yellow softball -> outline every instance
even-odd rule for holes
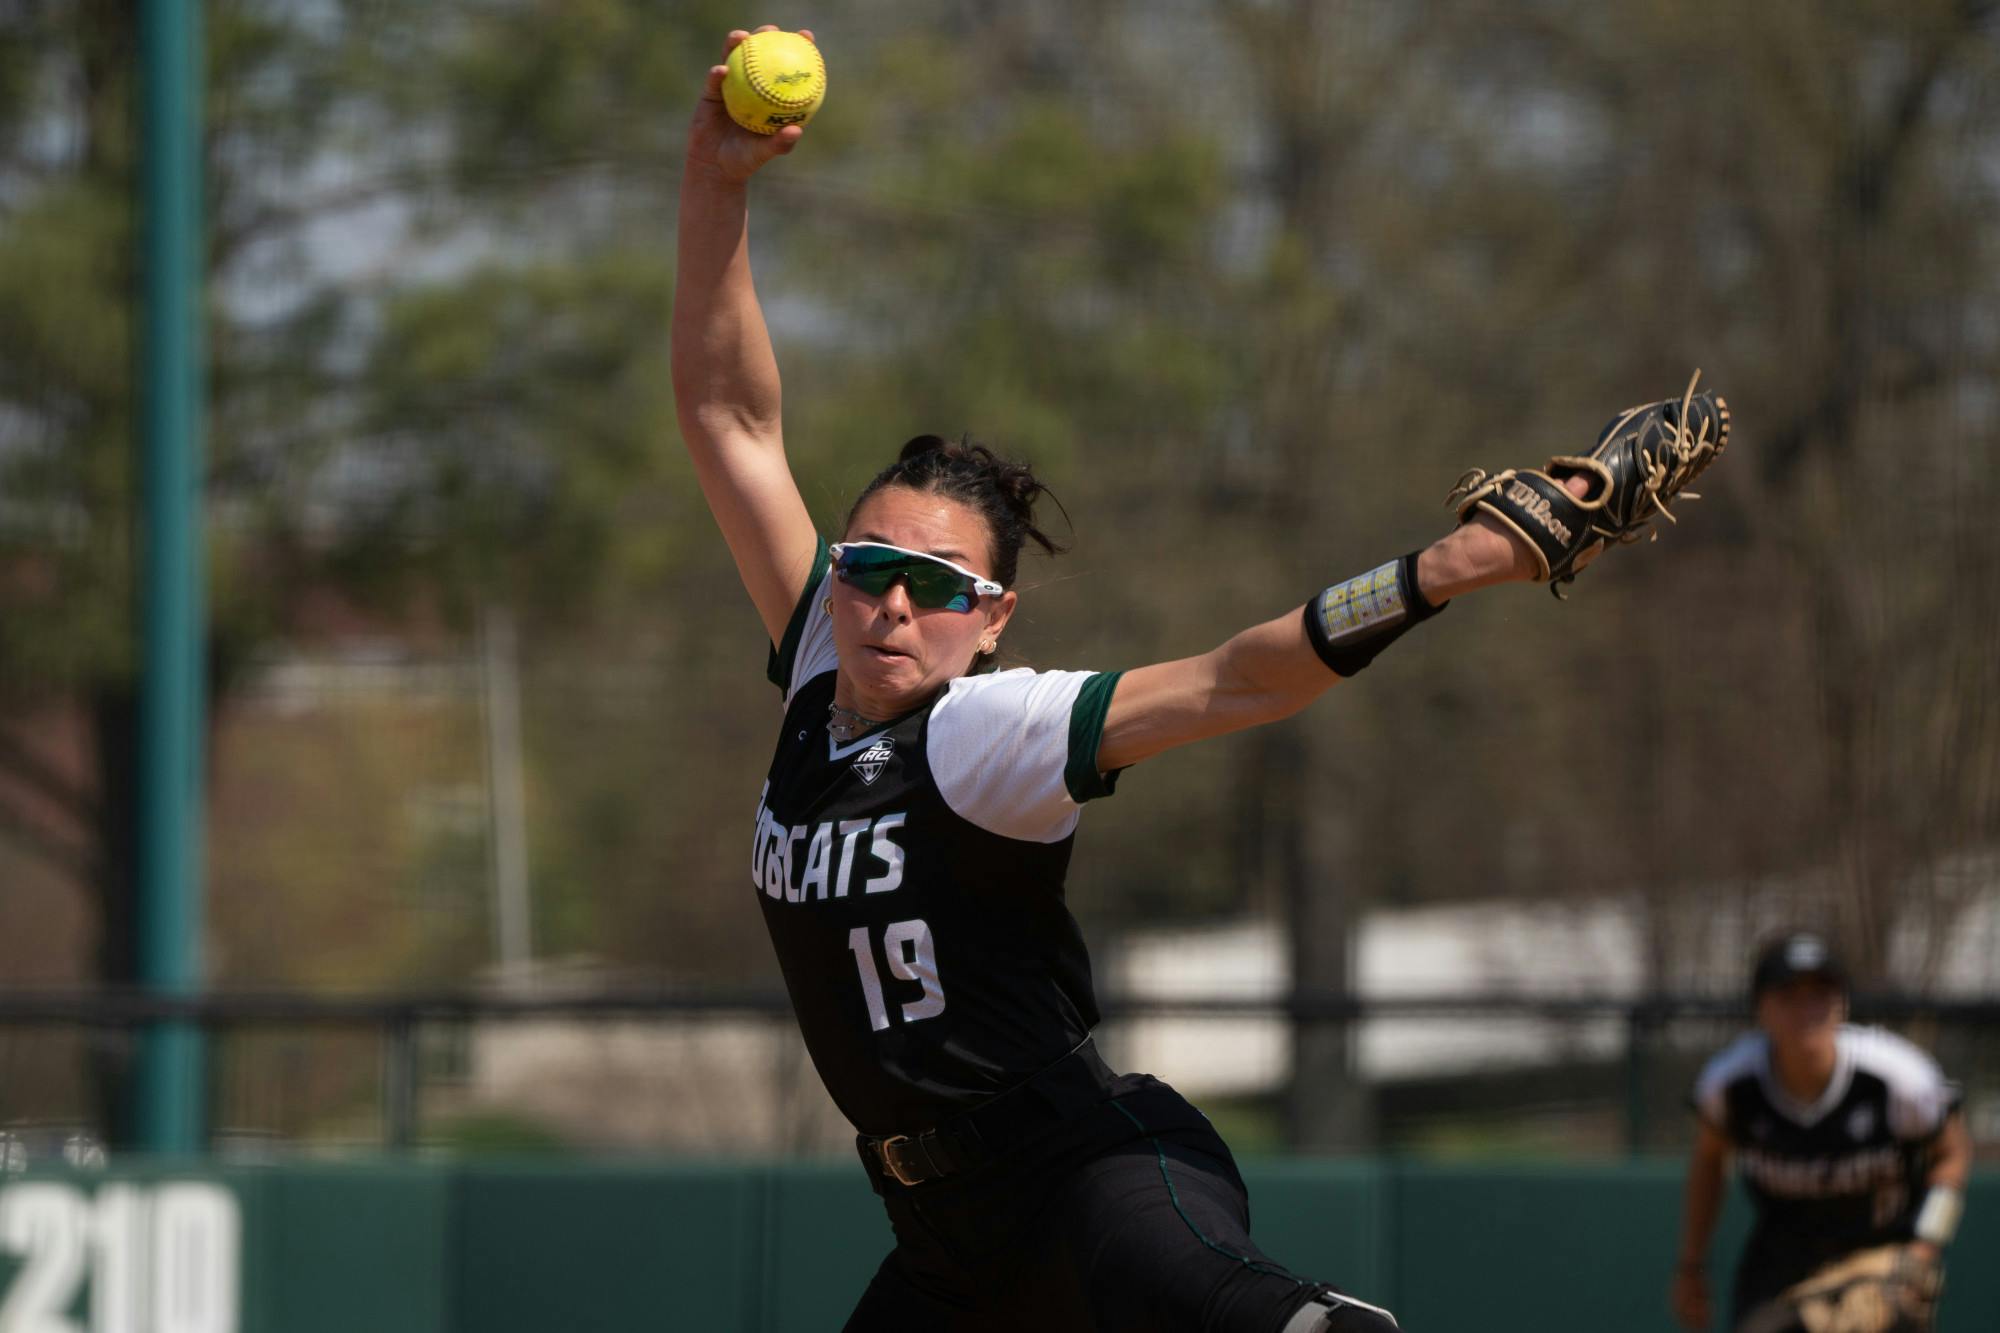
[[[729,53],[722,91],[725,106],[733,121],[752,132],[770,135],[789,125],[805,125],[818,109],[825,95],[827,80],[824,61],[816,44],[798,33],[773,30],[750,34]]]

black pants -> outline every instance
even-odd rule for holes
[[[1293,1313],[1326,1287],[1289,1273],[1250,1243],[1247,1193],[1228,1150],[1204,1116],[1167,1085],[1146,1075],[1120,1076],[1109,1099],[1007,1157],[959,1175],[906,1188],[870,1164],[870,1178],[885,1204],[897,1241],[844,1328],[849,1333],[1278,1333]]]

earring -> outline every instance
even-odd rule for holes
[[[997,641],[993,640],[983,641],[980,647],[980,654],[992,654],[997,649]]]
[[[822,601],[822,609],[825,615],[830,618],[833,615],[830,594]]]

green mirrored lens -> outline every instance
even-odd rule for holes
[[[880,596],[894,579],[897,571],[890,569],[857,569],[844,564],[835,570],[841,580],[871,596]]]
[[[932,565],[913,564],[907,571],[907,579],[912,601],[919,607],[927,609],[949,609],[963,611],[970,607],[970,594],[963,577],[948,569]]]
[[[909,558],[897,551],[866,547],[848,547],[843,550],[836,564],[836,572],[842,580],[871,595],[880,595],[900,572]]]
[[[843,551],[835,571],[843,581],[871,596],[882,596],[899,576],[905,580],[912,603],[921,609],[948,609],[961,612],[969,610],[976,600],[966,578],[938,562],[895,550],[873,547],[852,547]]]

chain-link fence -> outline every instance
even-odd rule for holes
[[[211,1147],[231,1160],[390,1150],[760,1156],[819,1155],[847,1151],[852,1134],[823,1093],[781,995],[634,993],[566,996],[216,996],[179,1002],[80,993],[0,996],[0,1126],[11,1165],[57,1157],[86,1161],[102,1149],[88,1088],[103,1064],[127,1058],[140,1025],[165,1017],[194,1020],[210,1037]],[[1688,997],[1537,999],[1508,994],[1373,1001],[1304,993],[1277,1004],[1243,1000],[1109,1001],[1097,1040],[1114,1067],[1155,1073],[1178,1086],[1213,1116],[1240,1152],[1286,1152],[1316,1109],[1295,1107],[1294,1052],[1299,1042],[1343,1042],[1351,1060],[1338,1149],[1430,1155],[1593,1157],[1679,1149],[1691,1135],[1685,1100],[1699,1066],[1745,1025],[1738,1005]],[[2000,1145],[2000,1004],[1949,1004],[1878,995],[1858,1000],[1856,1018],[1888,1024],[1924,1045],[1963,1086],[1974,1142]]]

